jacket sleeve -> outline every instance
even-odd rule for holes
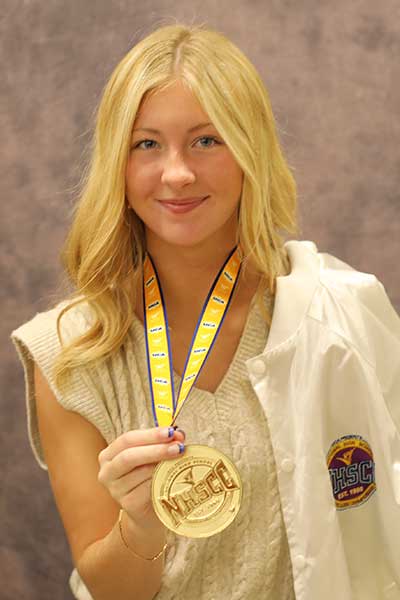
[[[399,432],[400,432],[400,318],[393,306],[382,283],[376,276],[372,275],[368,285],[357,287],[357,295],[360,301],[363,320],[365,324],[365,331],[371,358],[374,364],[378,380],[389,411]]]
[[[328,253],[320,253],[319,258],[321,266],[326,274],[330,272],[340,273],[341,289],[345,288],[351,295],[355,303],[351,312],[353,321],[353,332],[357,337],[357,344],[364,356],[373,366],[387,407],[397,429],[400,434],[400,318],[393,306],[382,283],[374,274],[357,271],[353,266]],[[349,296],[344,295],[346,303]],[[333,279],[337,282],[337,274]]]

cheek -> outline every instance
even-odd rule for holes
[[[151,168],[151,165],[142,164],[138,165],[133,160],[129,160],[125,175],[126,189],[127,193],[134,196],[144,196],[148,190],[152,188],[155,184],[157,179],[157,175],[154,168]]]
[[[244,176],[243,172],[242,171],[239,166],[235,163],[234,164],[230,166],[232,167],[226,171],[232,186],[236,189],[237,189],[241,190],[243,182]]]
[[[243,178],[243,173],[240,167],[229,152],[222,153],[212,162],[212,167],[215,178],[225,182],[227,188],[231,189],[241,185]]]

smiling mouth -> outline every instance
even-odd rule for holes
[[[190,211],[194,209],[198,206],[202,204],[209,196],[205,196],[207,197],[183,200],[169,201],[159,201],[162,206],[167,210],[176,214],[185,213]]]

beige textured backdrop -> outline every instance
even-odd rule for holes
[[[102,0],[82,2],[78,0],[2,0],[0,25],[3,93],[0,109],[2,143],[1,262],[2,279],[1,292],[2,375],[0,472],[1,476],[0,597],[4,600],[60,600],[71,598],[67,583],[71,565],[67,544],[53,502],[47,475],[37,467],[27,441],[23,374],[8,336],[11,330],[45,308],[59,278],[58,252],[68,226],[68,212],[73,201],[73,187],[79,179],[81,157],[92,126],[92,114],[108,76],[130,46],[157,26],[173,18],[204,23],[225,32],[256,64],[269,90],[284,147],[297,178],[301,211],[302,239],[313,239],[321,250],[333,253],[360,270],[375,273],[381,279],[395,307],[400,310],[399,252],[400,90],[400,5],[398,0],[337,0],[331,3],[318,0],[205,0],[189,2]]]

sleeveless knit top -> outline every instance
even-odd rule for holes
[[[253,297],[243,332],[232,362],[215,393],[194,387],[178,418],[178,425],[186,432],[186,444],[203,444],[215,447],[232,459],[238,469],[243,483],[242,505],[234,521],[222,532],[209,538],[191,539],[167,531],[167,549],[161,588],[154,598],[161,600],[294,600],[292,569],[282,513],[273,452],[266,417],[248,378],[245,361],[263,351],[267,342],[268,328]],[[59,403],[67,409],[77,412],[97,427],[108,444],[127,430],[154,427],[147,370],[144,329],[139,319],[135,317],[125,341],[118,353],[94,366],[75,369],[68,391],[61,393],[55,386],[51,372],[52,361],[60,348],[56,328],[56,317],[64,302],[52,309],[38,314],[12,332],[11,336],[24,369],[29,437],[34,454],[42,468],[46,468],[36,421],[33,360],[39,365]],[[81,333],[88,321],[85,309],[79,306],[68,312],[61,322],[63,335]],[[91,600],[91,596],[75,568],[70,578],[70,587],[77,600]],[[179,389],[180,377],[174,372],[175,390]],[[265,302],[272,302],[266,292]]]

